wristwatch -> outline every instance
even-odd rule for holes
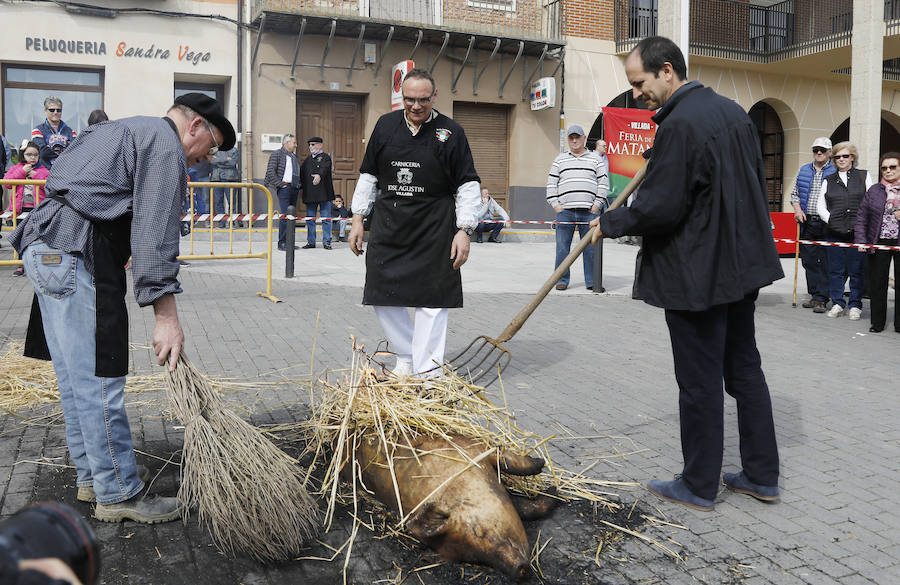
[[[458,228],[460,229],[459,230],[464,232],[467,236],[471,237],[474,231],[473,227],[467,226],[462,226]]]

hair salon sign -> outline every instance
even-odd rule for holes
[[[176,51],[166,47],[158,46],[152,43],[148,46],[133,46],[124,41],[116,43],[114,54],[118,58],[157,60],[168,60],[173,58],[181,62],[190,63],[194,66],[211,61],[211,53],[206,51],[179,44]],[[25,37],[25,51],[86,55],[108,55],[107,46],[105,42],[82,40],[55,39],[40,37]]]

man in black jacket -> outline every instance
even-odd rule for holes
[[[332,161],[329,155],[323,151],[323,139],[319,137],[313,137],[308,140],[310,154],[302,163],[300,170],[303,201],[306,206],[306,215],[314,219],[307,220],[307,244],[302,247],[307,249],[316,247],[316,223],[315,218],[317,211],[322,219],[323,247],[328,250],[332,249],[331,243],[332,235],[332,223],[330,219],[332,212],[332,202],[335,197],[332,179]]]
[[[768,502],[779,499],[779,462],[770,397],[755,340],[754,313],[758,290],[783,276],[772,236],[767,206],[764,171],[756,127],[740,106],[696,82],[686,81],[686,67],[680,48],[667,38],[653,37],[642,40],[626,59],[625,68],[635,99],[643,99],[650,109],[659,109],[653,118],[658,128],[645,179],[632,205],[614,210],[591,222],[599,227],[594,238],[643,235],[643,258],[637,274],[637,290],[646,303],[664,308],[672,343],[676,379],[680,390],[679,401],[684,469],[674,481],[650,480],[648,488],[662,498],[702,510],[711,510],[717,493],[723,455],[723,378],[725,391],[737,400],[742,472],[724,474],[722,481],[730,489]]]

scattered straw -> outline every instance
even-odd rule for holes
[[[442,438],[455,448],[447,457],[466,462],[463,471],[502,451],[519,455],[535,454],[545,458],[545,470],[537,476],[521,477],[500,473],[501,481],[511,492],[531,497],[543,495],[565,500],[586,500],[612,511],[622,510],[616,489],[638,486],[634,483],[603,481],[585,476],[593,464],[576,474],[559,468],[550,459],[548,445],[552,437],[543,437],[520,428],[508,408],[501,380],[499,399],[493,402],[482,387],[476,386],[447,368],[441,377],[426,379],[407,377],[384,376],[382,367],[354,345],[350,368],[341,376],[333,376],[331,381],[319,379],[319,391],[311,395],[311,419],[295,426],[311,460],[308,480],[316,468],[323,469],[321,491],[327,501],[324,523],[326,530],[330,529],[337,505],[351,503],[356,522],[350,538],[355,536],[359,523],[361,472],[356,462],[356,448],[365,441],[375,441],[382,453],[397,453],[396,457],[406,457],[411,450],[416,458],[425,454],[413,447],[422,438]],[[475,440],[484,446],[477,456],[456,445],[461,439]],[[399,522],[388,530],[401,535],[413,510],[399,510]],[[398,506],[400,488],[393,470],[393,457],[387,457],[387,467]],[[548,542],[535,544],[533,561],[539,573],[539,556]],[[423,503],[435,495],[452,480],[452,475],[423,499]],[[576,436],[569,430],[561,427],[567,438]],[[346,548],[348,559],[352,546],[350,542]],[[290,427],[282,426],[278,430],[289,431]]]
[[[225,407],[219,394],[214,391],[206,377],[192,366],[182,353],[176,370],[167,375],[169,397],[176,415],[185,426],[181,485],[178,496],[185,505],[185,515],[192,506],[198,509],[200,522],[206,525],[220,549],[231,554],[238,550],[262,561],[286,560],[292,558],[317,531],[318,509],[302,484],[302,471],[296,461],[272,444],[263,434]]]

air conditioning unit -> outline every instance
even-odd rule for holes
[[[268,151],[276,151],[282,147],[283,134],[269,134],[263,133],[260,140],[261,146],[261,150],[265,152]]]

